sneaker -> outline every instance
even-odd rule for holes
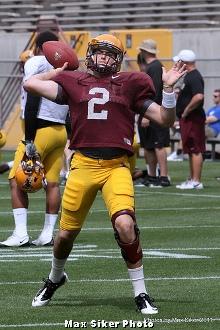
[[[166,176],[160,176],[159,181],[160,181],[160,185],[163,187],[167,187],[172,185],[171,184],[169,178]]]
[[[136,187],[145,187],[144,182],[143,184],[143,180],[137,179],[133,181],[133,185]]]
[[[187,189],[184,187],[186,187],[190,184],[191,180],[192,179],[187,179],[187,180],[177,185],[176,184],[176,188],[181,189]]]
[[[200,182],[199,182],[192,180],[188,180],[184,182],[179,185],[176,185],[176,188],[184,190],[189,189],[202,189],[204,188],[202,183]]]
[[[132,175],[133,180],[139,179],[141,178],[145,178],[148,174],[147,170],[143,170],[135,168],[135,169]]]
[[[170,154],[167,158],[167,161],[183,161],[183,155],[181,154],[177,154],[177,153],[175,150],[174,152]]]
[[[136,174],[132,175],[136,178],[133,178],[133,182],[134,186],[139,187],[145,187],[144,181],[148,178],[148,174],[147,170],[136,170]]]
[[[63,285],[68,281],[68,277],[66,273],[65,272],[59,283],[54,283],[48,278],[43,280],[45,283],[43,287],[37,293],[32,302],[32,306],[35,307],[39,307],[47,305],[50,301],[53,295],[58,288]]]
[[[148,187],[155,188],[160,188],[162,187],[160,183],[159,177],[153,176],[148,176],[143,182],[144,185]]]
[[[29,237],[28,235],[21,237],[20,237],[14,233],[6,240],[1,242],[0,243],[0,247],[21,247],[30,246]]]
[[[40,237],[36,238],[38,239],[32,241],[31,244],[31,245],[38,246],[53,246],[54,244],[54,239],[52,238],[53,239],[49,239],[45,240]]]
[[[137,308],[137,310],[141,312],[143,314],[157,314],[158,312],[158,311],[157,307],[153,305],[153,299],[149,297],[146,293],[140,293],[136,298],[135,296],[135,301]]]
[[[2,174],[8,171],[9,171],[10,168],[7,163],[4,163],[0,165],[0,174]]]

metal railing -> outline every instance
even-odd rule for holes
[[[11,69],[11,74],[7,75],[0,75],[0,78],[7,78],[5,83],[1,91],[0,96],[0,127],[4,127],[3,126],[12,110],[19,99],[21,86],[22,76],[20,70],[20,66],[18,61],[14,65],[12,71]]]

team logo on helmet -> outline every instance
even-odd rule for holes
[[[46,185],[46,180],[44,174],[44,168],[42,163],[38,161],[27,160],[23,160],[19,165],[16,171],[15,176],[16,182],[20,189],[24,191],[29,193],[33,193],[39,190]]]

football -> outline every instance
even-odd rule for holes
[[[79,66],[79,61],[75,52],[70,46],[64,42],[60,41],[48,41],[42,44],[43,52],[45,56],[48,61],[54,68],[58,68],[63,66],[65,62],[68,62],[68,65],[67,70],[76,70]]]

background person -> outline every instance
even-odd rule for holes
[[[167,156],[166,147],[168,147],[170,143],[169,134],[169,128],[161,126],[154,122],[152,122],[147,119],[140,116],[139,119],[139,123],[138,127],[139,131],[141,145],[144,149],[146,163],[148,164],[148,175],[143,182],[146,186],[154,187],[161,186],[165,187],[170,186],[170,181],[168,177],[168,173]],[[162,100],[163,80],[162,82],[162,66],[161,62],[157,58],[157,45],[155,41],[151,39],[148,39],[143,41],[139,47],[140,53],[138,60],[140,70],[145,72],[152,78],[156,92],[155,99],[154,99],[156,103],[161,104]],[[157,177],[157,163],[159,166],[159,177]]]
[[[217,137],[220,132],[220,89],[215,89],[213,95],[213,101],[215,105],[208,109],[206,113],[206,119],[205,124],[206,124],[205,128],[205,132],[206,138],[213,137]]]
[[[34,55],[32,50],[26,50],[21,53],[19,57],[20,62],[19,65],[20,71],[22,74],[23,76],[24,72],[24,66],[26,61]],[[25,106],[23,98],[24,98],[24,92],[22,86],[21,87],[21,95],[20,99],[21,111],[20,117],[21,119],[21,126],[24,133],[24,114]],[[11,161],[5,162],[1,164],[0,165],[0,174],[2,174],[10,170],[13,166],[13,160]]]
[[[190,172],[187,180],[175,187],[179,189],[202,189],[203,185],[201,181],[203,162],[203,154],[205,151],[205,113],[203,108],[204,98],[204,81],[202,76],[196,67],[196,54],[191,50],[185,49],[180,51],[178,55],[172,59],[177,62],[182,61],[186,66],[187,72],[184,78],[177,101],[176,110],[177,108],[177,115],[179,119],[181,136],[183,149],[183,153],[189,155],[189,168]]]
[[[58,105],[44,98],[39,97],[23,91],[24,116],[25,124],[25,143],[20,142],[15,153],[14,163],[9,175],[9,180],[11,192],[11,197],[15,227],[13,234],[0,244],[7,247],[16,246],[18,247],[30,245],[30,238],[27,231],[27,214],[29,203],[27,192],[23,191],[18,185],[15,178],[17,168],[27,152],[29,147],[33,145],[33,140],[44,166],[47,183],[46,190],[45,216],[43,228],[38,238],[31,243],[40,246],[53,244],[53,233],[59,211],[61,199],[59,185],[59,176],[62,165],[64,148],[67,140],[67,135],[65,125],[65,121],[68,110],[67,106]],[[36,48],[35,52],[36,56],[32,57],[25,63],[24,70],[24,82],[34,74],[51,70],[52,66],[48,63],[42,52],[42,46],[44,42],[52,40],[58,40],[57,36],[48,30],[38,35],[36,39]]]

